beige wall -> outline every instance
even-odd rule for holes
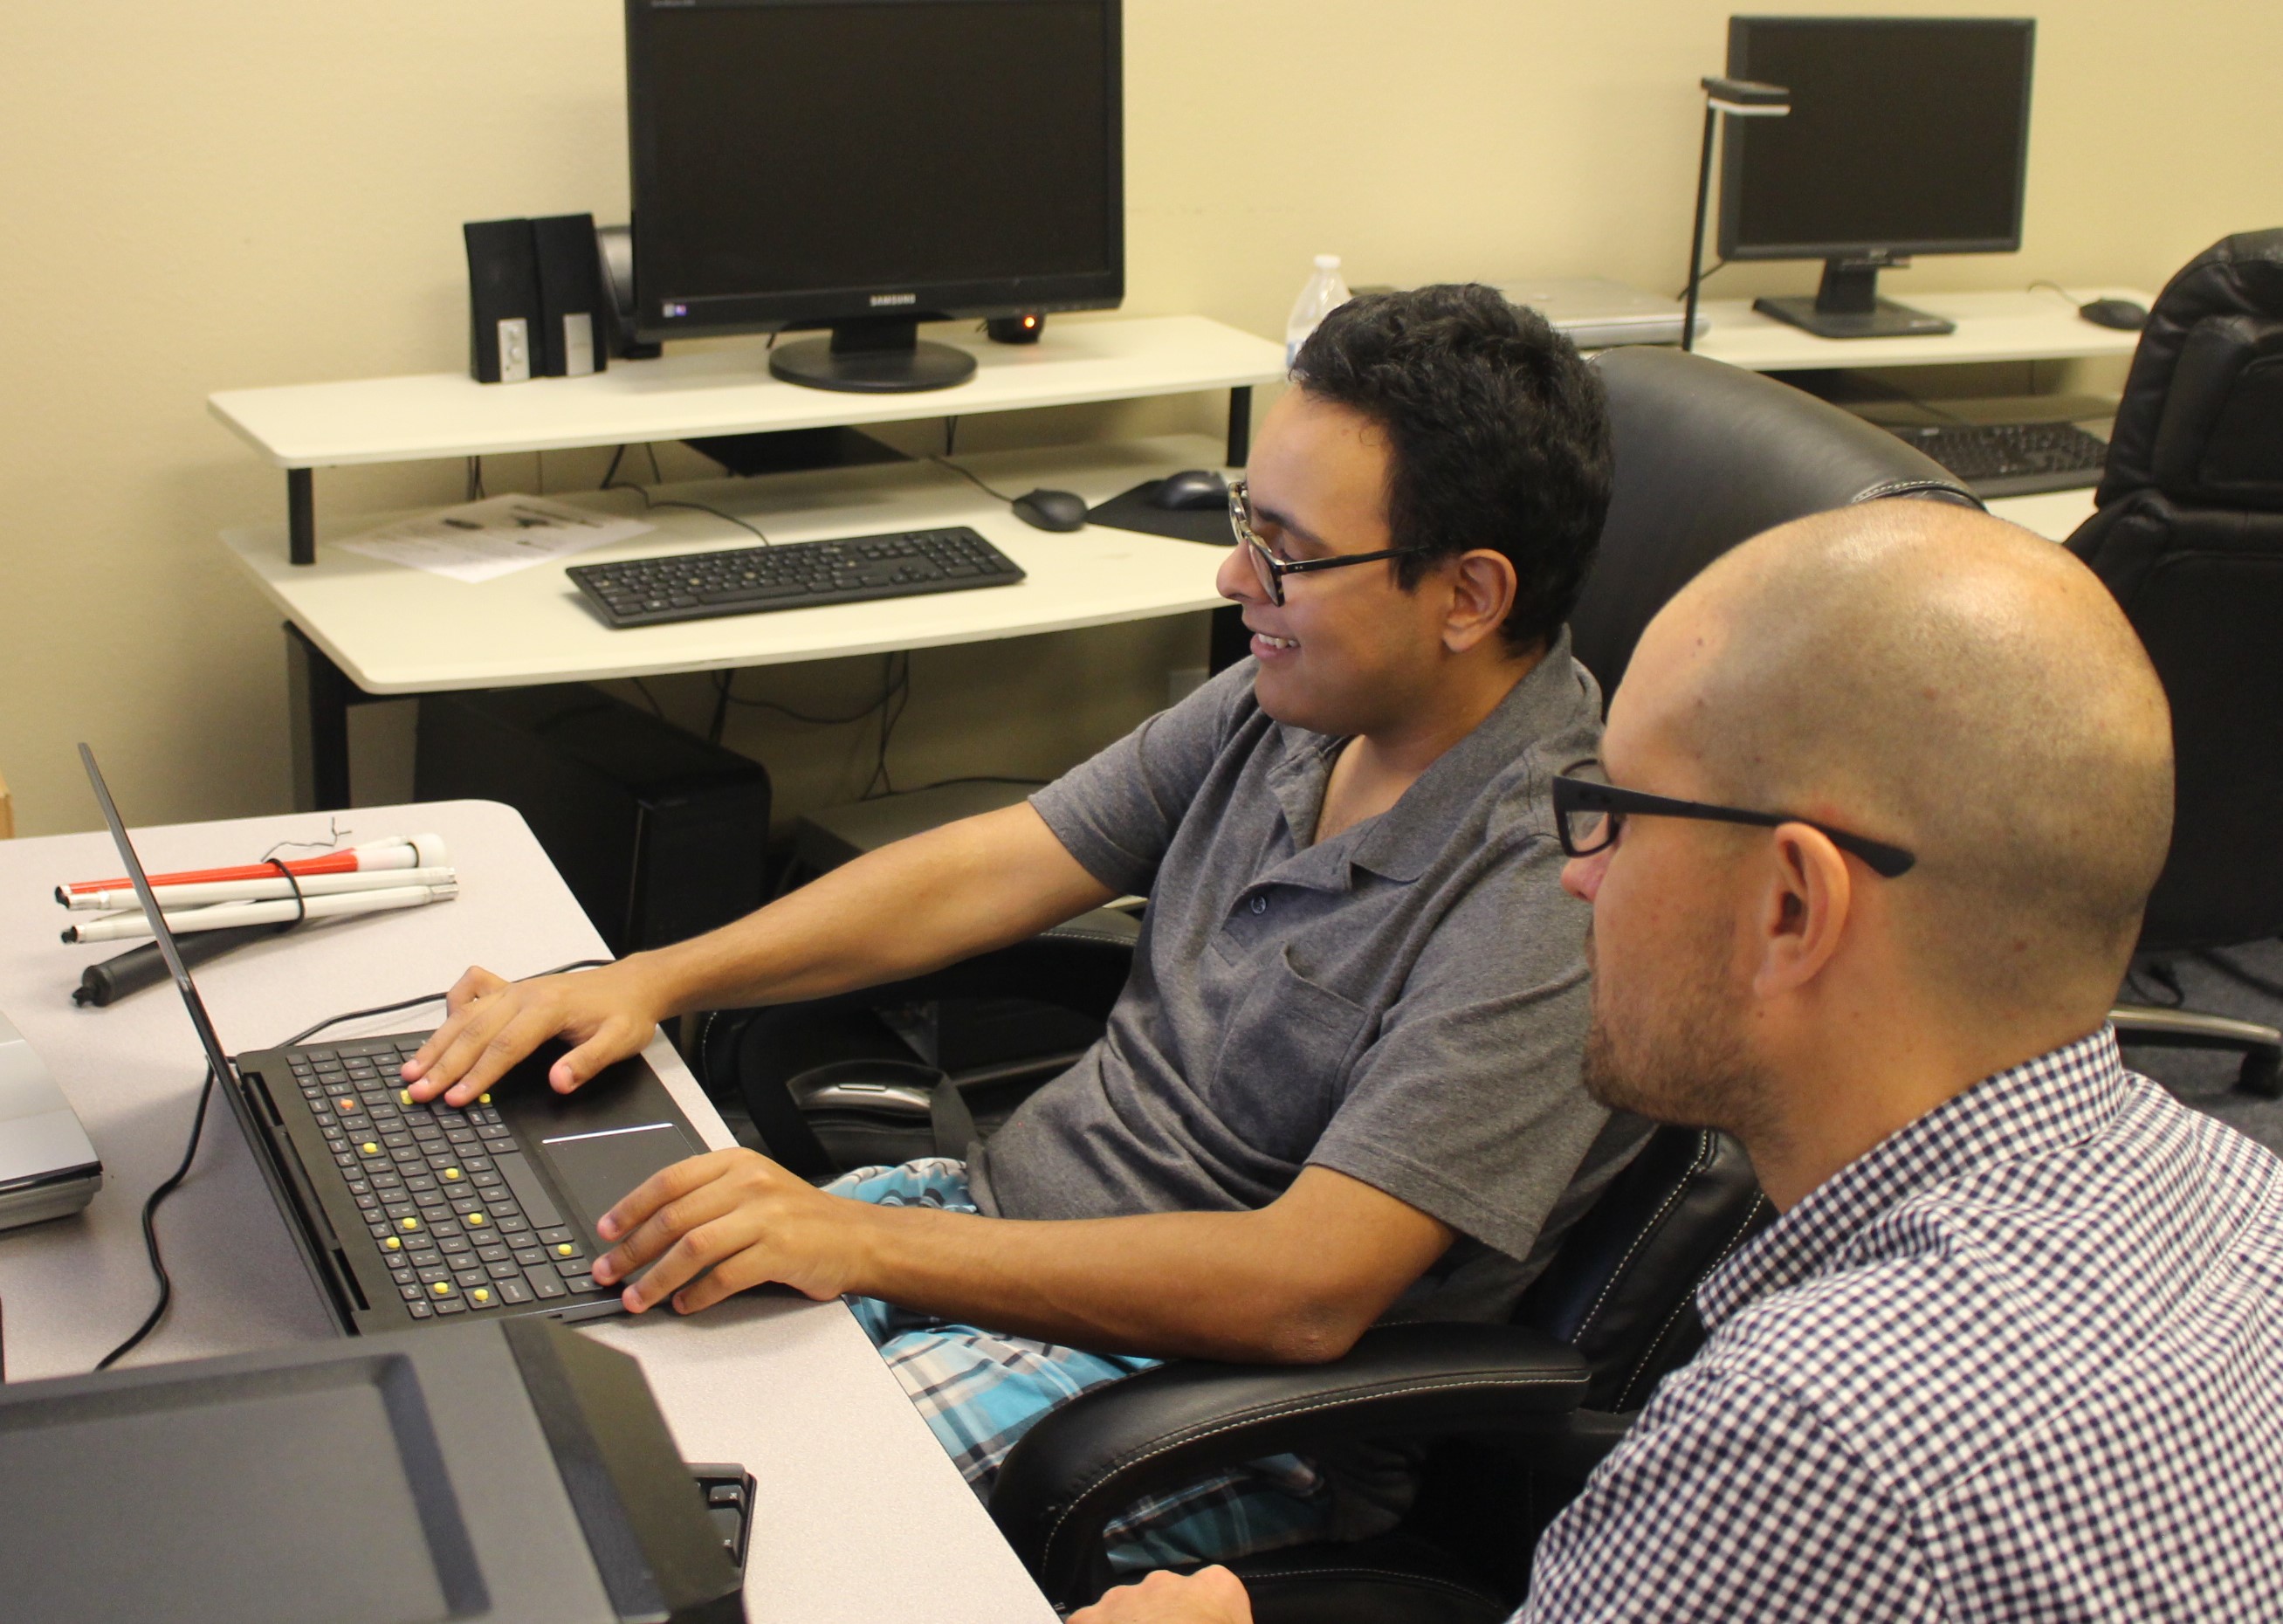
[[[0,756],[25,833],[93,826],[70,743],[96,742],[132,819],[147,822],[283,809],[287,800],[282,659],[275,618],[219,551],[217,528],[279,513],[283,482],[204,414],[214,388],[456,368],[464,358],[460,221],[505,215],[626,209],[619,7],[610,0],[405,0],[378,7],[323,0],[97,0],[12,11],[0,90],[6,388],[0,399]],[[1130,312],[1199,311],[1272,335],[1314,251],[1342,251],[1354,281],[1599,272],[1667,288],[1683,276],[1702,73],[1718,69],[1728,5],[1707,0],[1426,0],[1406,5],[1293,0],[1126,0]],[[2178,262],[2225,231],[2283,223],[2274,154],[2273,64],[2283,58],[2283,10],[2243,0],[2058,0],[2023,9],[1884,4],[1828,11],[2035,11],[2040,24],[2027,239],[2020,255],[1927,262],[1894,287],[2017,286],[2035,277],[2156,285]],[[1196,662],[1202,633],[1196,620],[921,656],[897,759],[903,777],[1052,770],[1162,701],[1166,668]],[[732,739],[772,761],[789,806],[853,794],[870,765],[861,733],[740,723]],[[321,472],[318,500],[337,512],[456,497],[458,465]],[[1134,421],[1211,423],[1206,402],[1036,417],[971,426],[964,443],[1082,436]],[[843,707],[878,681],[877,662],[746,675],[740,691]],[[1812,286],[1810,265],[1731,269],[1714,286],[1728,294]],[[548,459],[550,487],[600,470],[572,456]],[[529,458],[497,460],[492,488],[534,475]],[[666,691],[677,713],[694,715],[704,697],[687,681]]]

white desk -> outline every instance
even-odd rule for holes
[[[1208,608],[1221,601],[1212,585],[1224,550],[1094,525],[1067,535],[1039,531],[953,472],[916,461],[661,488],[656,495],[697,501],[746,519],[778,543],[954,525],[970,526],[1024,567],[1028,578],[1017,585],[620,629],[606,627],[556,565],[540,565],[479,584],[464,583],[329,547],[308,567],[287,564],[275,525],[226,531],[225,545],[270,599],[366,694],[383,695],[645,675],[850,656],[1064,630]],[[1220,448],[1202,435],[961,457],[959,462],[1010,495],[1043,484],[1072,489],[1094,504],[1177,467],[1211,464]],[[705,511],[644,505],[635,491],[549,496],[653,524],[651,533],[575,555],[575,564],[755,545],[753,535]],[[320,526],[320,535],[348,534],[378,521],[370,516]]]
[[[209,397],[209,410],[274,465],[288,471],[288,541],[295,563],[312,563],[315,535],[312,471],[319,466],[466,457],[978,414],[1227,388],[1231,391],[1227,464],[1245,463],[1251,387],[1284,377],[1281,346],[1197,316],[1051,323],[1035,346],[1000,346],[968,333],[944,339],[977,356],[978,371],[954,387],[908,394],[855,394],[801,387],[770,377],[760,342],[683,351],[654,360],[617,363],[593,376],[485,386],[461,373],[222,391]]]
[[[759,1481],[746,1597],[752,1618],[814,1624],[900,1618],[1047,1624],[1053,1615],[845,1308],[754,1294],[688,1321],[654,1315],[586,1328],[640,1360],[686,1459],[743,1461]],[[85,1371],[146,1313],[153,1293],[138,1230],[140,1204],[180,1157],[204,1063],[180,1003],[163,984],[104,1011],[74,1009],[67,996],[82,966],[116,948],[59,946],[51,888],[58,881],[118,871],[107,836],[90,834],[0,843],[0,1001],[78,1110],[105,1167],[105,1186],[84,1214],[0,1235],[0,1277],[11,1380]],[[490,802],[363,809],[347,819],[365,838],[433,830],[446,837],[464,882],[459,900],[417,910],[325,924],[230,955],[198,974],[223,1042],[236,1051],[270,1044],[329,1013],[443,988],[471,961],[518,975],[604,951],[518,816]],[[162,1210],[160,1231],[176,1286],[172,1316],[129,1361],[148,1363],[329,1337],[329,1323],[231,1115],[217,1102],[193,1174]],[[138,831],[137,848],[157,870],[249,859],[281,839],[323,839],[325,819],[300,816]],[[729,1144],[728,1130],[662,1037],[647,1056],[710,1144]],[[340,1037],[419,1029],[436,1016],[419,1011],[332,1030]]]
[[[2097,326],[2077,316],[2075,305],[2048,290],[2045,291],[1907,294],[1902,301],[1957,323],[1956,332],[1940,336],[1865,340],[1827,340],[1753,310],[1748,300],[1711,301],[1701,307],[1711,324],[1696,347],[1698,354],[1759,371],[1819,371],[2131,356],[2140,335]],[[2093,510],[2090,488],[1992,500],[1991,511],[2055,541],[2064,540]],[[2118,297],[2151,306],[2153,295],[2131,288],[2077,289],[2084,299]]]
[[[2074,305],[2049,292],[1907,293],[1901,301],[1957,323],[1955,332],[1936,336],[1852,340],[1825,339],[1752,309],[1749,300],[1706,301],[1700,308],[1710,325],[1696,346],[1697,353],[1753,371],[1773,371],[1917,366],[2131,355],[2139,334],[2100,327],[2078,316]],[[2152,306],[2153,295],[2130,288],[2077,289],[2087,298],[2117,297]]]
[[[2090,488],[1992,499],[1987,504],[1991,513],[2056,542],[2065,541],[2093,511],[2093,491]]]
[[[326,547],[309,567],[289,564],[276,524],[225,532],[223,543],[285,619],[296,803],[307,810],[347,805],[347,708],[370,697],[777,664],[1039,634],[1213,608],[1222,549],[1098,526],[1063,535],[1035,530],[959,476],[931,464],[907,462],[661,488],[658,496],[686,496],[748,518],[775,540],[791,541],[961,524],[970,525],[1026,569],[1028,579],[1011,586],[612,630],[591,612],[558,565],[539,566],[480,584],[464,583]],[[1177,468],[1214,465],[1223,448],[1204,435],[1178,435],[1113,446],[1093,445],[960,457],[961,464],[1010,495],[1040,485],[1072,489],[1094,504]],[[706,512],[643,506],[638,495],[617,492],[560,497],[641,515],[658,527],[629,541],[578,554],[575,563],[753,545],[752,534]],[[371,516],[323,524],[322,535],[351,534],[376,521]]]
[[[1189,438],[1150,461],[1114,450],[1043,464],[1067,477],[1025,479],[1076,489],[1094,501],[1181,466],[1243,465],[1248,454],[1251,387],[1285,375],[1281,346],[1200,316],[1052,323],[1036,346],[1002,346],[966,334],[947,340],[977,355],[977,373],[955,387],[897,395],[806,389],[770,377],[760,342],[696,348],[585,377],[485,386],[460,373],[228,391],[209,397],[210,411],[288,476],[286,523],[230,531],[225,541],[285,616],[296,804],[309,810],[348,804],[348,707],[373,696],[815,660],[1065,629],[1211,607],[1213,558],[1196,546],[1097,529],[1070,537],[1033,531],[941,469],[898,467],[836,470],[814,478],[740,481],[697,497],[750,511],[779,540],[972,524],[1025,567],[1031,579],[1007,588],[612,632],[583,610],[558,566],[473,588],[317,548],[319,539],[369,528],[376,516],[319,526],[312,474],[318,466],[491,454],[966,415],[1227,388],[1231,399],[1225,446]],[[713,519],[668,511],[651,536],[579,561],[752,543],[750,535]],[[980,458],[986,477],[1023,478],[1026,464]]]

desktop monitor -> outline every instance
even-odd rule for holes
[[[789,381],[830,389],[887,392],[948,386],[974,370],[966,350],[916,341],[918,322],[1114,307],[1124,295],[1120,0],[627,0],[627,24],[636,334],[641,340],[827,326],[831,337],[774,346],[770,370]]]
[[[1729,76],[1783,86],[1790,92],[1788,117],[1730,121],[1726,134],[1718,253],[1726,261],[1824,258],[1822,286],[1815,298],[1757,300],[1755,308],[1829,338],[1893,336],[1950,332],[1951,323],[1876,298],[1876,273],[1919,254],[2015,252],[2021,246],[2034,23],[2027,19],[1732,17],[1726,68]]]

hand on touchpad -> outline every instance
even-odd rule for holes
[[[699,1152],[675,1123],[657,1122],[545,1138],[541,1143],[559,1189],[573,1207],[575,1216],[590,1236],[596,1234],[597,1221],[635,1189],[662,1169]]]

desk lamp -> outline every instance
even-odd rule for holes
[[[1791,112],[1788,88],[1757,82],[1707,75],[1700,82],[1707,98],[1703,125],[1681,342],[1684,351],[1693,351],[1699,289],[1702,277],[1702,252],[1717,114],[1736,117],[1783,117]]]

